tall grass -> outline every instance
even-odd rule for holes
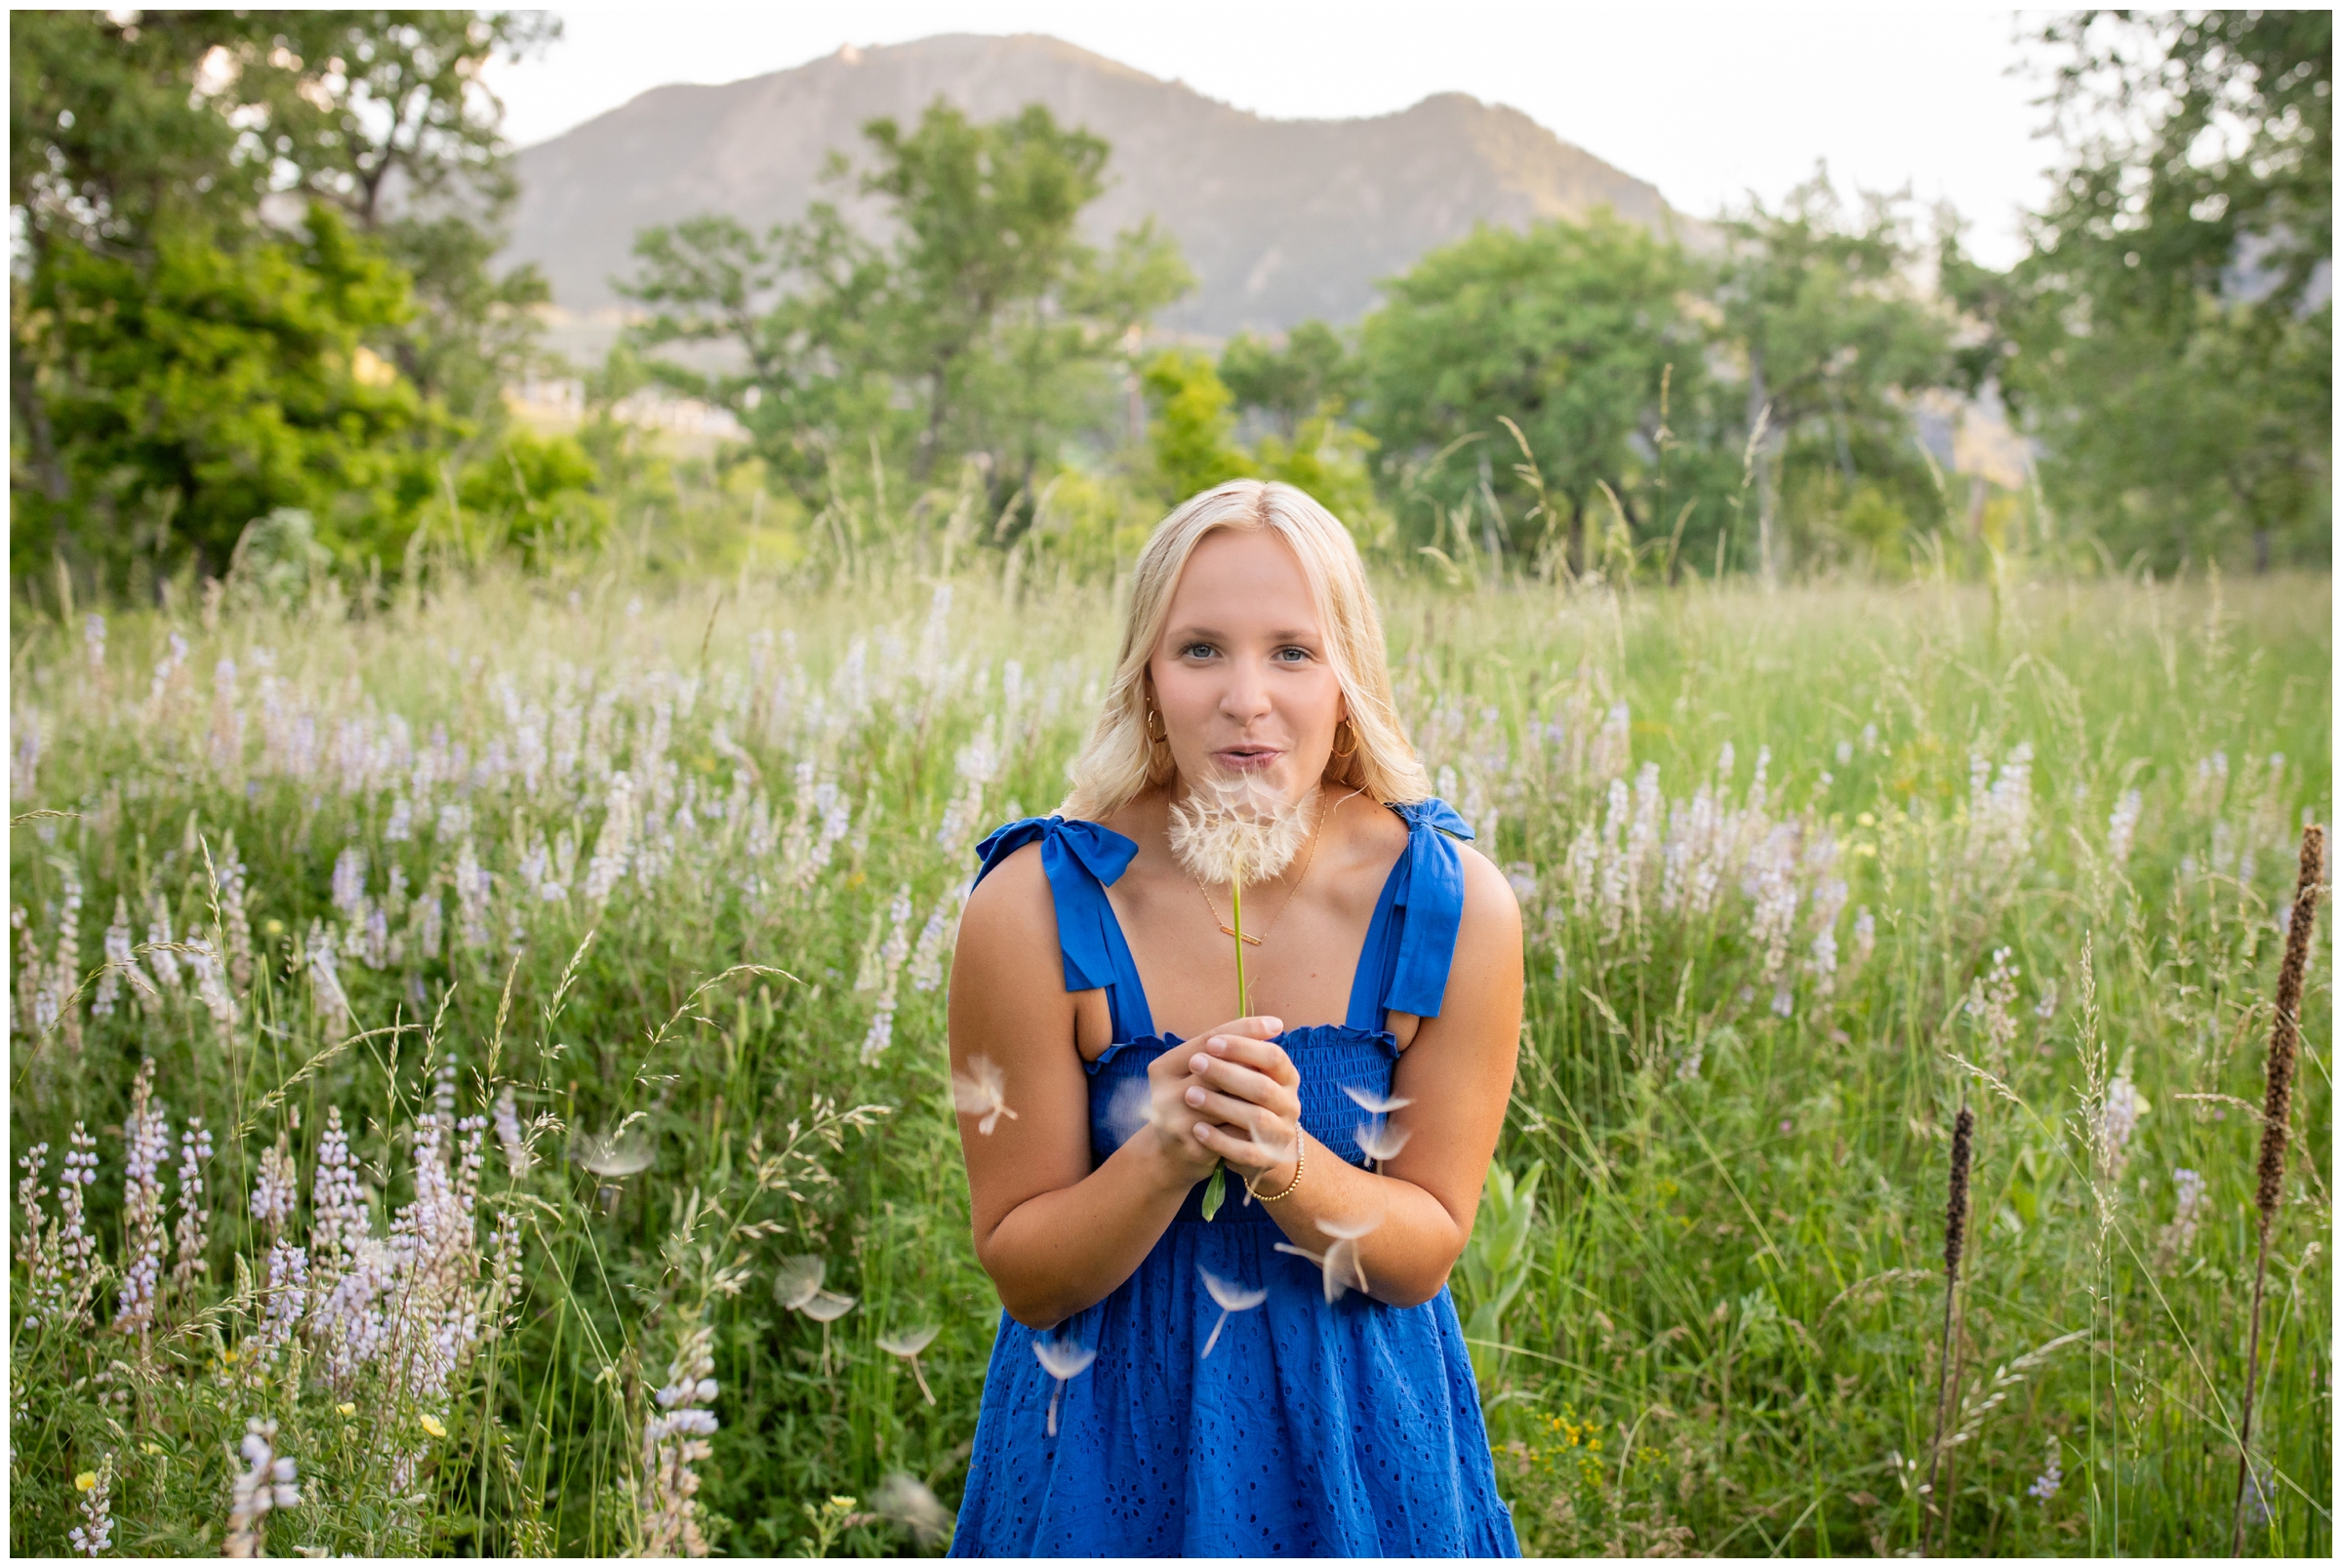
[[[974,839],[997,820],[1053,806],[1112,652],[1108,591],[952,565],[949,553],[796,588],[748,577],[657,592],[627,577],[400,588],[377,611],[210,601],[99,623],[20,614],[12,646],[13,1155],[26,1180],[13,1223],[12,1548],[61,1552],[102,1497],[114,1551],[219,1551],[234,1511],[273,1551],[931,1550],[962,1479],[997,1303],[972,1256],[943,1045],[942,984]],[[1532,976],[1518,1082],[1498,1162],[1524,1177],[1458,1277],[1507,1494],[1530,1549],[1890,1552],[1938,1538],[1952,1551],[2195,1551],[2227,1544],[2256,1231],[2252,1035],[2266,1025],[2300,824],[2330,819],[2328,583],[2324,582],[1867,587],[1387,591],[1403,704],[1429,765],[1521,893]],[[2325,968],[2312,966],[2259,1387],[2260,1550],[2329,1550],[2330,1088]],[[1979,1112],[1952,1367],[1939,1404],[1942,1175],[1962,1100]],[[776,1296],[813,1258],[842,1308],[820,1320]],[[261,1519],[250,1436],[298,1489]],[[1940,1407],[1945,1485],[1926,1495]]]

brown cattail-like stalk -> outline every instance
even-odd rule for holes
[[[2258,1215],[2258,1257],[2251,1309],[2246,1380],[2240,1429],[2240,1473],[2232,1525],[2232,1554],[2241,1554],[2244,1526],[2243,1506],[2248,1485],[2259,1345],[2269,1246],[2281,1191],[2299,1031],[2299,1011],[2323,865],[2324,833],[2316,824],[2304,827],[2295,893],[2278,983],[2276,1009],[2266,1066],[2266,1085],[2256,1196]]]
[[[1949,1507],[1935,1492],[1942,1467],[1942,1446],[1956,1383],[1952,1370],[1957,1291],[1968,1219],[1968,1192],[1974,1126],[1974,1113],[1963,1104],[1957,1116],[1952,1144],[1949,1189],[1945,1214],[1945,1248],[1946,1291],[1943,1334],[1939,1367],[1938,1414],[1930,1467],[1929,1496],[1944,1516],[1947,1544],[1949,1537]]]

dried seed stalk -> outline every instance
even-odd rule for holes
[[[2323,828],[2313,823],[2303,831],[2296,889],[2278,984],[2276,1012],[2268,1053],[2256,1202],[2258,1213],[2258,1253],[2250,1318],[2246,1379],[2240,1428],[2240,1464],[2238,1489],[2232,1519],[2232,1554],[2241,1554],[2244,1527],[2244,1500],[2250,1481],[2250,1455],[2267,1264],[2271,1237],[2281,1197],[2299,1031],[2299,1011],[2323,865]]]
[[[1935,1490],[1942,1467],[1944,1435],[1950,1413],[1950,1401],[1955,1385],[1952,1368],[1958,1284],[1968,1218],[1968,1191],[1974,1125],[1974,1114],[1964,1104],[1958,1112],[1953,1139],[1945,1225],[1945,1251],[1946,1296],[1939,1369],[1938,1415],[1932,1447],[1928,1495],[1944,1512],[1948,1539],[1949,1511]]]

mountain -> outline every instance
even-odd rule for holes
[[[1377,282],[1481,222],[1516,225],[1551,217],[1581,217],[1601,203],[1646,226],[1699,227],[1674,215],[1656,188],[1561,141],[1518,111],[1448,92],[1394,114],[1354,120],[1275,120],[1241,110],[1050,37],[956,35],[839,53],[801,66],[722,85],[664,86],[517,155],[522,191],[505,260],[536,261],[551,280],[557,304],[578,313],[621,303],[607,280],[629,273],[636,230],[703,213],[728,213],[758,230],[803,212],[828,150],[863,154],[862,124],[884,114],[909,125],[939,95],[980,120],[1003,117],[1035,101],[1110,141],[1109,189],[1084,218],[1097,240],[1152,213],[1180,242],[1199,283],[1159,324],[1208,336],[1288,327],[1310,317],[1353,320],[1375,302]]]

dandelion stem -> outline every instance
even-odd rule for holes
[[[2244,1530],[2244,1501],[2251,1482],[2250,1456],[2267,1266],[2271,1239],[2281,1192],[2296,1054],[2298,1049],[2300,1003],[2323,864],[2323,830],[2314,823],[2303,829],[2295,896],[2277,988],[2276,1013],[2268,1054],[2257,1189],[2258,1248],[2250,1318],[2246,1377],[2240,1429],[2239,1480],[2232,1519],[2232,1555],[2241,1555]]]
[[[1249,1015],[1248,989],[1244,962],[1244,945],[1241,915],[1241,877],[1232,880],[1232,923],[1233,927],[1235,958],[1238,986],[1238,1013],[1240,1017]]]

